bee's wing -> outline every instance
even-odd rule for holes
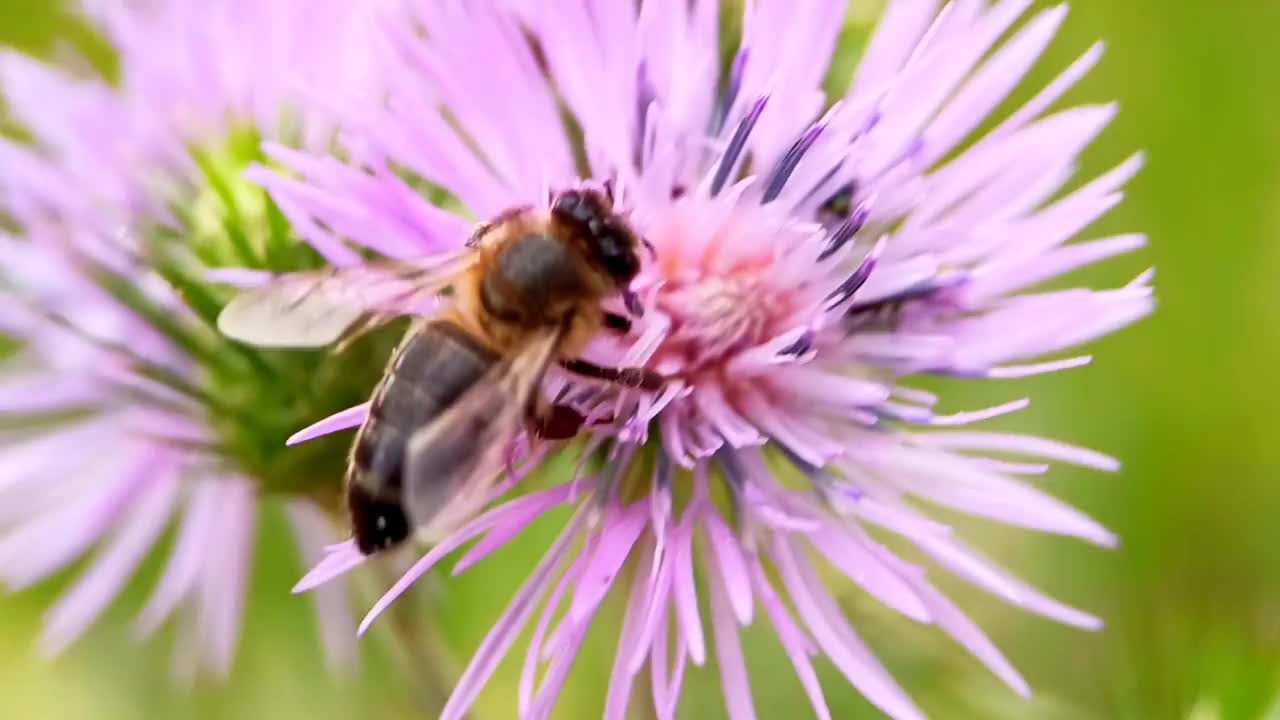
[[[470,389],[447,411],[412,435],[408,444],[404,478],[404,500],[421,538],[434,543],[475,515],[486,502],[493,482],[504,467],[511,443],[521,429],[533,394],[537,392],[547,366],[552,360],[562,332],[548,331],[515,357],[503,361]]]
[[[222,310],[217,322],[219,331],[235,340],[264,347],[319,347],[339,341],[353,327],[371,325],[370,318],[421,314],[430,301],[476,262],[477,254],[471,248],[418,260],[383,262],[305,273],[288,274],[263,287],[250,289],[237,296]]]

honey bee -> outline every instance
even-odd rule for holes
[[[641,268],[640,249],[647,245],[614,209],[612,189],[601,190],[585,187],[556,193],[547,208],[522,207],[509,210],[478,227],[463,250],[430,259],[378,263],[284,276],[263,287],[246,291],[229,302],[217,320],[220,331],[236,340],[268,347],[317,347],[337,343],[402,314],[418,317],[393,355],[371,399],[368,416],[355,437],[346,474],[346,496],[355,543],[364,555],[391,549],[412,535],[435,542],[481,509],[504,465],[509,446],[523,429],[541,438],[562,439],[578,433],[584,418],[570,407],[546,402],[539,389],[548,366],[555,361],[575,375],[646,391],[660,390],[666,379],[647,368],[604,368],[577,357],[589,340],[604,328],[626,333],[631,318],[603,310],[601,302],[619,293],[630,316],[639,317],[644,310],[629,286]]]

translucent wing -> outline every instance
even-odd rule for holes
[[[435,543],[473,517],[487,501],[493,482],[504,467],[510,444],[521,429],[533,396],[559,343],[561,332],[549,331],[514,358],[503,361],[467,392],[448,410],[412,436],[408,445],[404,478],[404,501],[422,539]]]
[[[455,252],[418,260],[375,263],[316,272],[285,275],[265,286],[248,290],[234,298],[218,316],[218,329],[230,338],[253,345],[286,348],[319,347],[338,342],[353,327],[370,325],[370,318],[423,314],[431,305],[437,295],[474,264],[478,256],[472,249],[465,249]]]

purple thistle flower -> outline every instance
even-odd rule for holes
[[[324,148],[334,129],[299,114],[298,89],[316,83],[352,100],[372,97],[367,49],[370,12],[353,13],[345,2],[153,2],[142,5],[104,0],[86,8],[118,53],[121,76],[116,84],[8,52],[0,54],[0,82],[9,108],[32,133],[33,143],[0,139],[0,211],[20,230],[0,236],[0,332],[16,346],[0,370],[0,410],[6,421],[0,464],[0,582],[16,592],[91,556],[75,583],[47,613],[40,649],[55,654],[79,637],[119,594],[141,562],[172,526],[175,534],[165,567],[135,623],[137,636],[148,636],[173,616],[180,618],[181,672],[228,673],[235,653],[259,516],[282,510],[308,564],[335,532],[319,505],[306,492],[263,495],[275,478],[255,477],[227,447],[235,403],[213,388],[219,358],[240,357],[216,345],[217,335],[199,320],[197,286],[176,287],[148,254],[155,236],[224,242],[222,231],[254,233],[268,206],[260,190],[217,201],[207,186],[219,181],[232,194],[221,154],[241,136],[296,140]],[[331,666],[342,668],[355,660],[346,588],[336,587],[315,598]],[[235,204],[245,217],[230,217]]]
[[[371,609],[360,631],[437,562],[478,537],[452,571],[467,570],[550,510],[572,504],[577,511],[471,659],[442,716],[462,718],[524,627],[535,624],[517,699],[521,717],[547,718],[595,614],[610,591],[628,595],[606,703],[606,718],[623,718],[633,693],[649,692],[660,718],[674,717],[686,668],[715,652],[730,718],[755,717],[738,628],[762,620],[774,628],[819,718],[831,717],[810,658],[821,653],[872,702],[896,719],[922,716],[846,620],[819,569],[828,564],[887,606],[949,634],[1020,695],[1030,688],[984,633],[928,581],[925,569],[897,557],[869,531],[895,533],[944,569],[1025,610],[1077,627],[1096,629],[1101,621],[1041,594],[991,563],[909,502],[910,498],[1017,526],[1113,545],[1114,535],[1079,512],[1022,482],[1055,460],[1113,472],[1119,464],[1098,453],[1031,436],[956,428],[1022,409],[1025,399],[959,415],[937,413],[935,396],[912,387],[913,377],[1014,378],[1078,367],[1089,357],[1054,357],[1151,312],[1150,271],[1118,290],[1035,290],[1041,282],[1144,245],[1137,234],[1067,244],[1120,200],[1120,189],[1142,163],[1138,156],[1066,193],[1079,154],[1115,115],[1114,105],[1048,109],[1099,60],[1102,46],[1094,46],[1039,93],[988,130],[977,130],[1020,82],[1067,15],[1059,5],[1019,23],[1030,0],[891,1],[846,96],[829,100],[820,89],[846,6],[841,0],[748,2],[741,45],[725,77],[719,64],[719,9],[713,0],[675,0],[502,3],[417,3],[419,27],[388,26],[387,103],[331,106],[354,140],[350,165],[270,145],[267,154],[293,172],[254,172],[317,247],[335,253],[349,239],[394,258],[437,252],[461,245],[470,222],[519,205],[546,203],[547,191],[585,180],[613,182],[620,206],[657,252],[635,283],[647,312],[623,341],[602,337],[587,352],[600,365],[648,367],[677,378],[658,394],[590,385],[553,373],[543,392],[575,403],[591,424],[576,446],[583,458],[572,478],[492,507],[431,550]],[[363,562],[351,543],[335,546],[297,588],[314,588]],[[402,177],[406,172],[445,190],[467,210],[466,216],[425,202]],[[354,426],[364,418],[358,407],[296,435],[298,441]],[[520,465],[499,491],[519,484],[541,455]],[[705,576],[710,614],[700,612],[698,574]],[[581,132],[581,148],[561,117],[561,102]]]

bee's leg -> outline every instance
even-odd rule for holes
[[[548,440],[561,440],[574,437],[585,422],[585,418],[568,404],[550,403],[540,399],[532,399],[525,410],[526,425],[533,438]]]
[[[548,402],[536,391],[530,397],[524,411],[526,428],[530,434],[530,439],[562,440],[574,437],[585,422],[585,417],[568,404],[562,404],[564,392],[552,402]]]
[[[474,249],[483,244],[486,235],[503,224],[531,210],[531,206],[521,205],[504,210],[496,216],[486,221],[482,221],[475,226],[471,235],[465,243],[466,247]]]
[[[353,344],[362,337],[384,325],[390,320],[391,316],[375,313],[370,313],[343,332],[331,348],[332,354],[342,354]]]
[[[568,371],[585,377],[604,381],[648,392],[657,392],[669,381],[667,377],[651,369],[640,367],[618,368],[603,367],[581,359],[561,361],[562,368]]]
[[[562,440],[571,438],[577,435],[585,421],[584,416],[568,405],[554,404],[529,419],[534,433],[539,438],[549,440]]]
[[[479,247],[484,236],[493,228],[493,222],[480,222],[475,227],[472,233],[466,241],[465,246],[473,249]]]

